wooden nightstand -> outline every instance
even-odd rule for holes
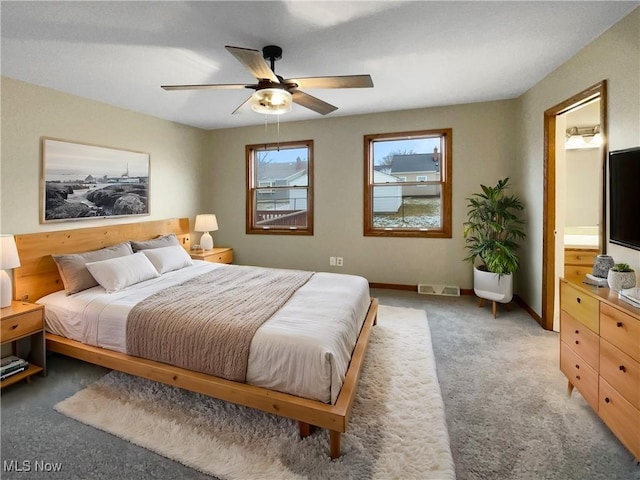
[[[9,307],[0,309],[1,329],[0,341],[3,345],[12,342],[12,354],[29,361],[29,366],[27,370],[11,376],[1,381],[0,389],[25,379],[29,380],[31,376],[41,372],[46,375],[45,333],[44,328],[44,306],[17,301],[13,301]],[[30,350],[25,346],[24,341],[19,340],[30,339]]]
[[[192,259],[203,260],[216,263],[224,263],[229,264],[233,262],[233,249],[225,247],[217,247],[210,250],[205,250],[193,251],[189,252]]]

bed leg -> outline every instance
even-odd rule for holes
[[[336,459],[340,457],[340,450],[341,432],[331,430],[329,431],[330,439],[330,453],[331,459]]]
[[[298,424],[301,438],[304,438],[309,436],[314,432],[316,427],[307,423],[299,421]]]

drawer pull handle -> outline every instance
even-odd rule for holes
[[[579,330],[575,330],[575,334],[579,334]]]
[[[626,367],[624,365],[620,365],[619,368],[620,371],[624,373],[626,373]]]
[[[15,330],[18,326],[18,324],[15,324],[10,327],[11,330]]]
[[[577,380],[580,380],[580,376],[578,374],[576,377]]]
[[[575,342],[576,345],[579,345],[579,341],[577,339]]]
[[[579,369],[580,367],[577,363],[575,366],[576,369]]]
[[[616,324],[618,328],[621,328],[623,325],[623,323],[621,322],[617,322]]]
[[[609,397],[605,397],[604,399],[605,403],[610,403],[610,401]]]
[[[581,303],[581,298],[579,297],[576,298],[577,303]]]
[[[579,254],[576,258],[578,259],[576,260],[581,260],[584,258],[580,255]]]

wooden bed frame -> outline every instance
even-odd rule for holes
[[[237,404],[254,408],[270,413],[297,420],[302,438],[310,435],[315,427],[328,428],[331,459],[339,458],[341,433],[345,432],[355,395],[372,327],[376,323],[378,302],[372,298],[366,319],[360,332],[344,382],[335,404],[328,404],[241,383],[235,382],[153,361],[87,345],[52,334],[46,333],[46,344],[48,350],[98,365],[174,386]],[[185,249],[190,249],[189,218],[165,220],[19,235],[15,236],[22,266],[14,270],[14,299],[33,302],[45,295],[63,289],[63,284],[51,255],[89,251],[130,240],[141,241],[172,233],[176,234]]]

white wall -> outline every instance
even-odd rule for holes
[[[462,224],[466,219],[466,198],[479,190],[479,183],[495,184],[497,180],[509,175],[515,161],[513,129],[515,118],[515,100],[503,101],[347,117],[321,118],[312,121],[280,123],[280,141],[314,140],[315,219],[314,236],[250,235],[245,234],[245,145],[265,142],[265,131],[263,126],[211,131],[209,146],[213,163],[208,183],[211,187],[210,210],[217,213],[220,229],[215,235],[215,244],[232,246],[237,263],[361,274],[371,282],[415,285],[422,282],[455,285],[468,289],[472,287],[471,266],[462,261],[465,255]],[[390,238],[363,237],[364,135],[438,128],[453,128],[453,239]],[[344,268],[329,267],[329,256],[344,257]],[[266,137],[269,142],[277,141],[275,126],[270,124]]]
[[[543,125],[544,111],[560,103],[604,79],[608,81],[608,117],[609,125],[608,150],[628,148],[640,145],[640,9],[638,8],[519,98],[519,122],[518,159],[515,177],[521,186],[523,199],[528,206],[529,232],[523,251],[524,255],[521,273],[516,277],[518,293],[536,313],[541,314],[542,292],[543,195],[544,187]],[[609,244],[608,251],[616,261],[629,263],[640,272],[640,252]]]
[[[174,123],[8,78],[1,77],[2,122],[0,214],[0,229],[2,233],[21,233],[89,227],[116,223],[135,222],[196,215],[201,206],[200,178],[208,171],[203,155],[207,131]],[[106,220],[88,220],[40,224],[41,136],[150,153],[150,215]]]

